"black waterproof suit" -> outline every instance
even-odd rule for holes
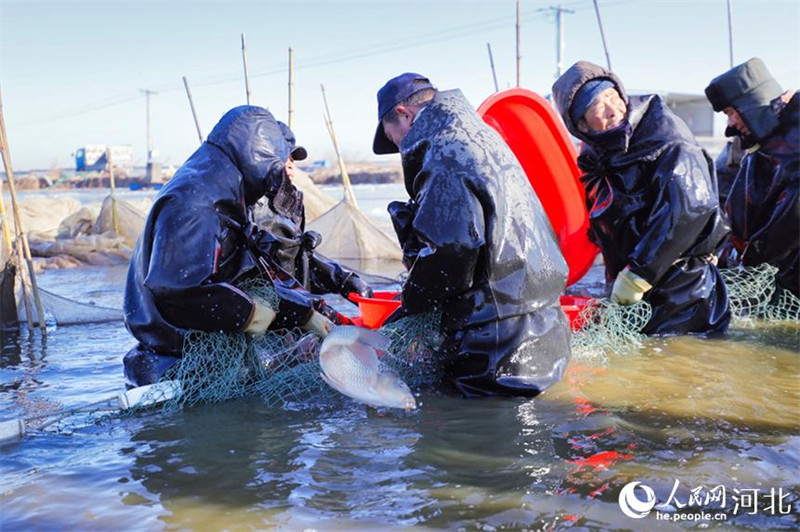
[[[546,214],[515,157],[501,138],[482,121],[459,91],[440,92],[418,115],[400,147],[406,189],[411,199],[408,203],[394,202],[388,207],[403,251],[403,260],[409,272],[401,294],[404,311],[413,314],[437,308],[442,310],[442,329],[445,336],[444,350],[448,378],[465,396],[502,395],[534,396],[560,379],[570,357],[569,326],[558,300],[565,287],[568,269]]]
[[[749,153],[742,159],[740,170],[731,188],[725,210],[730,218],[732,233],[731,238],[745,266],[751,266],[766,262],[778,267],[777,284],[800,297],[800,191],[800,93],[796,93],[778,116],[779,125],[770,135],[760,140],[760,146],[755,152]]]
[[[305,231],[305,218],[301,192],[290,185],[294,190],[295,202],[280,202],[270,201],[269,205],[259,204],[255,216],[260,228],[256,234],[251,235],[254,246],[262,255],[269,258],[269,262],[295,278],[304,288],[314,294],[338,293],[346,297],[349,292],[356,292],[367,297],[368,286],[360,280],[357,274],[334,261],[321,256],[313,251],[321,241],[321,235],[313,231]]]
[[[273,196],[284,181],[284,165],[290,150],[277,123],[269,111],[259,107],[241,106],[226,113],[202,145],[181,167],[157,195],[133,254],[126,284],[124,304],[125,324],[141,345],[125,356],[126,375],[131,382],[141,385],[158,378],[161,370],[180,356],[184,337],[188,330],[239,332],[248,324],[254,309],[253,298],[234,286],[234,282],[259,273],[258,254],[249,248],[257,244],[252,226],[248,226],[248,208],[264,195]],[[306,292],[276,284],[281,300],[273,327],[290,327],[305,323],[311,315],[313,303]]]
[[[655,95],[628,98],[621,81],[612,73],[592,63],[578,61],[553,85],[553,97],[570,132],[585,143],[577,162],[585,174],[582,178],[590,220],[590,236],[601,247],[609,283],[626,267],[654,287],[643,296],[653,307],[653,314],[643,331],[648,334],[725,332],[730,320],[727,290],[717,267],[709,261],[729,232],[719,205],[712,161],[697,143],[687,126]],[[569,110],[576,93],[585,82],[604,77],[613,82],[628,109],[627,120],[633,129],[625,148],[609,151],[593,144],[571,119]]]

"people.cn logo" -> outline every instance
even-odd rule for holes
[[[655,492],[648,486],[637,481],[633,481],[624,486],[620,492],[618,502],[623,513],[629,517],[637,519],[646,517],[656,504]],[[635,491],[638,486],[644,493],[644,500],[639,499]]]

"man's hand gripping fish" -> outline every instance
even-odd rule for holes
[[[321,345],[319,359],[322,370],[321,376],[326,383],[341,393],[366,404],[376,407],[383,407],[412,409],[416,408],[416,402],[409,388],[393,370],[381,370],[376,350],[385,351],[389,346],[391,340],[381,333],[360,327],[343,325],[334,328],[325,338]]]

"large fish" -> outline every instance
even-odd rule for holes
[[[372,406],[411,409],[416,408],[416,402],[409,388],[394,371],[381,369],[376,350],[385,350],[389,347],[390,339],[381,333],[360,327],[343,325],[334,328],[326,337],[321,345],[319,359],[322,370],[321,376],[326,383],[341,393],[358,401]]]

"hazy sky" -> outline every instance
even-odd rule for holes
[[[132,144],[137,165],[146,160],[146,106],[142,88],[159,93],[151,97],[152,136],[158,163],[180,165],[199,145],[182,79],[187,76],[204,136],[228,109],[246,103],[240,35],[245,32],[253,103],[269,108],[279,120],[287,120],[288,46],[295,50],[295,133],[313,158],[332,158],[332,146],[322,118],[323,106],[319,84],[324,84],[340,146],[347,160],[372,159],[371,144],[377,120],[375,92],[390,77],[409,70],[429,76],[440,89],[461,88],[476,108],[494,90],[486,43],[491,43],[500,88],[515,84],[515,4],[514,0],[397,2],[382,1],[338,2],[45,2],[0,0],[0,88],[14,170],[73,166],[72,152],[84,144]],[[713,77],[729,68],[727,0],[598,0],[613,68],[630,90],[700,93]],[[760,55],[783,88],[800,88],[800,1],[732,0],[735,63]],[[548,94],[556,73],[556,30],[550,1],[522,0],[522,86]],[[575,12],[564,15],[565,69],[581,58],[605,65],[605,56],[592,0],[564,0],[560,5]]]

